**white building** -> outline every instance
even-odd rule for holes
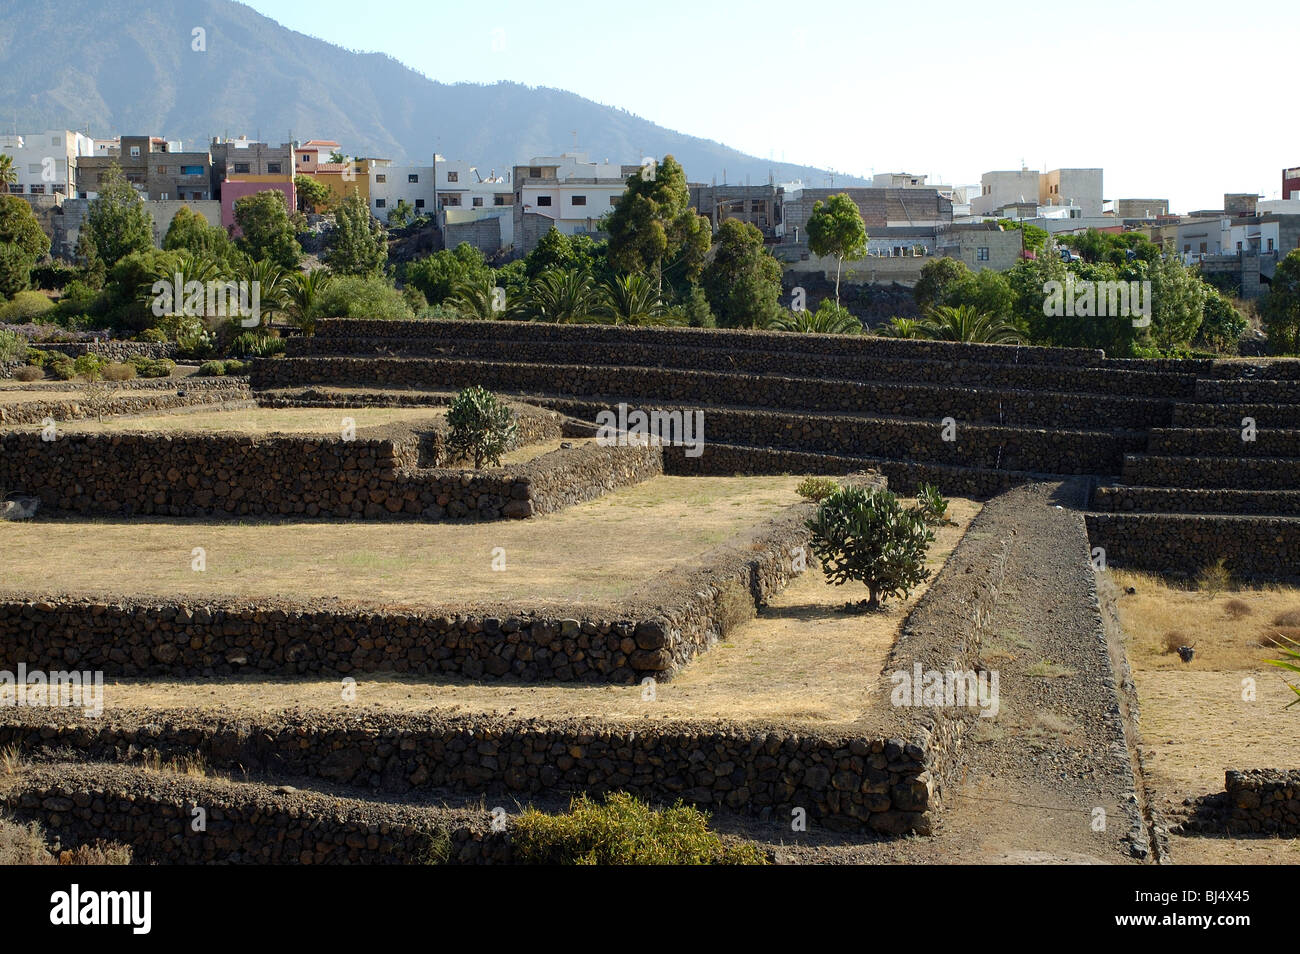
[[[76,162],[78,157],[94,155],[95,141],[81,133],[65,130],[52,130],[43,133],[12,135],[0,135],[0,154],[9,155],[17,178],[7,189],[12,194],[60,194],[76,197]]]
[[[532,158],[528,164],[514,166],[514,208],[516,252],[526,255],[545,232],[553,227],[567,235],[598,233],[600,219],[611,210],[624,193],[628,177],[642,166],[592,162],[582,153],[566,153],[559,156]]]
[[[372,163],[369,173],[370,206],[372,214],[382,222],[387,222],[389,213],[404,200],[412,209],[414,216],[432,215],[435,208],[434,196],[435,190],[433,166],[396,165],[385,160]]]

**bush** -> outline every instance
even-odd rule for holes
[[[211,360],[202,363],[198,368],[196,372],[196,376],[222,376],[226,374],[226,366],[227,362],[220,360]]]
[[[52,357],[50,352],[39,349],[29,347],[26,352],[26,363],[29,365],[42,368],[46,366]]]
[[[47,369],[57,380],[71,380],[76,374],[72,359],[65,355],[61,354],[57,354],[52,357],[48,363]]]
[[[6,363],[25,360],[28,350],[28,338],[5,329],[0,329],[0,363]]]
[[[33,321],[56,307],[49,297],[37,291],[20,291],[11,300],[0,307],[0,322],[14,324]]]
[[[1243,600],[1234,598],[1226,601],[1223,607],[1225,614],[1232,619],[1240,619],[1252,613],[1250,605]]]
[[[95,381],[100,379],[103,375],[106,363],[103,359],[93,352],[86,352],[76,358],[73,362],[73,371],[76,376],[88,381]]]
[[[470,458],[476,470],[486,464],[497,466],[503,453],[512,445],[517,433],[517,424],[511,409],[483,387],[475,386],[461,390],[446,413],[450,432],[446,443],[453,459]]]
[[[511,837],[516,859],[524,864],[643,865],[765,864],[766,859],[758,847],[721,837],[709,828],[709,814],[679,802],[668,809],[656,810],[625,793],[612,793],[600,804],[584,795],[572,801],[567,814],[549,815],[530,808],[515,823]]]
[[[143,378],[162,378],[169,377],[174,373],[176,365],[169,359],[153,359],[145,357],[136,357],[131,362],[138,375]]]
[[[412,318],[413,314],[401,292],[381,276],[338,275],[333,277],[322,291],[316,309],[318,316],[325,318],[346,318],[404,320]]]
[[[949,501],[942,497],[937,486],[923,483],[919,486],[916,498],[918,506],[917,511],[927,525],[944,525],[950,522],[947,515]]]
[[[930,570],[925,567],[926,550],[935,537],[921,515],[903,508],[895,495],[886,490],[850,486],[841,488],[821,502],[815,517],[806,524],[812,532],[811,547],[821,562],[826,577],[837,586],[852,581],[863,583],[869,590],[869,599],[860,604],[865,610],[874,610],[891,595],[904,600],[914,587],[929,578]]]
[[[155,327],[146,329],[136,336],[135,340],[148,343],[163,343],[167,342],[167,335],[160,328]]]
[[[17,369],[13,374],[14,379],[23,382],[29,382],[41,380],[45,377],[44,371],[38,367],[27,365]]]
[[[247,358],[261,358],[283,353],[285,349],[285,343],[282,339],[268,335],[251,332],[243,332],[235,337],[230,343],[228,353],[234,357]]]
[[[803,498],[814,501],[821,501],[837,490],[840,486],[834,478],[809,476],[804,479],[796,488],[796,492]]]
[[[250,366],[248,362],[237,360],[227,360],[225,363],[225,375],[232,376],[243,375],[249,372]]]
[[[1216,596],[1219,592],[1230,588],[1233,582],[1231,572],[1226,565],[1226,558],[1221,557],[1213,563],[1208,565],[1197,574],[1196,581],[1196,588],[1212,597]]]
[[[124,381],[134,379],[137,374],[135,367],[131,364],[127,363],[115,363],[109,364],[103,368],[102,375],[105,381]]]

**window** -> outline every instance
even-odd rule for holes
[[[458,182],[458,171],[448,171],[447,176],[447,182]]]
[[[376,174],[376,183],[386,183],[386,174]]]
[[[167,166],[161,165],[156,168],[156,173],[159,175],[167,175]]]
[[[444,197],[443,202],[444,207],[459,207],[461,204],[461,197],[458,195],[450,195]]]
[[[1267,251],[1271,252],[1274,251],[1274,241],[1271,237],[1267,241]]]
[[[534,178],[540,178],[542,174],[542,171],[540,167],[529,167],[529,177]]]
[[[571,199],[571,204],[574,206],[586,206],[586,195],[574,195]]]
[[[472,197],[472,205],[475,207],[483,207],[483,197]]]
[[[23,190],[23,185],[19,183],[9,183],[7,189],[10,194],[22,194]]]
[[[539,207],[547,207],[551,206],[551,196],[542,195],[537,197],[537,203]]]
[[[1236,245],[1236,249],[1238,252],[1242,251],[1243,247],[1243,243],[1241,242],[1237,242]]]
[[[609,205],[612,207],[617,205],[618,199],[619,197],[615,195],[611,195],[609,198]]]
[[[422,198],[417,198],[415,201],[415,209],[421,209],[425,208],[425,200]]]
[[[311,163],[311,153],[304,153],[299,156],[299,161],[305,164]]]
[[[268,174],[280,174],[282,169],[282,163],[278,162],[268,162],[267,169]]]
[[[28,173],[32,175],[39,175],[42,171],[42,165],[39,163],[28,163]]]
[[[1199,253],[1203,254],[1207,253],[1207,243],[1202,241],[1199,245]],[[1190,249],[1190,246],[1185,247],[1185,251]]]
[[[164,192],[159,195],[160,200],[165,201],[169,199],[169,193]]]
[[[30,187],[30,194],[36,195],[45,193],[45,186],[42,184],[32,184]]]
[[[504,196],[498,195],[494,197],[494,206],[503,206],[506,204]]]
[[[375,207],[381,209],[386,207],[386,199],[380,198],[375,200]]]
[[[989,247],[977,247],[977,261],[989,261]]]
[[[198,165],[189,165],[180,167],[180,174],[186,176],[203,175],[203,167]]]
[[[62,137],[56,136],[51,136],[51,146],[57,146],[61,145],[61,141]]]
[[[236,174],[249,174],[250,170],[250,164],[246,162],[241,163],[237,161],[234,165],[234,170]]]
[[[140,146],[131,146],[129,151],[131,158],[138,158],[140,155]]]
[[[418,184],[419,180],[418,174],[408,174],[408,184]]]

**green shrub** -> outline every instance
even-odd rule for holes
[[[227,351],[232,356],[240,358],[263,358],[283,353],[286,349],[284,340],[273,336],[251,332],[243,332],[235,337],[231,342]]]
[[[47,364],[47,369],[57,380],[70,380],[77,374],[72,359],[62,354],[55,354]]]
[[[103,368],[102,373],[103,379],[107,381],[122,381],[134,379],[138,373],[132,364],[126,363],[118,363],[114,362],[107,365]]]
[[[76,376],[88,381],[98,381],[103,375],[106,363],[100,356],[92,352],[86,352],[75,359],[73,363],[73,371]]]
[[[40,349],[29,347],[26,352],[26,364],[38,367],[45,367],[52,357],[51,353]]]
[[[925,567],[926,550],[935,537],[920,515],[901,506],[896,496],[886,490],[850,486],[841,488],[822,501],[815,516],[807,525],[812,532],[811,547],[820,560],[826,577],[837,586],[852,581],[865,584],[870,598],[860,604],[865,610],[874,610],[891,595],[904,600],[914,587],[929,578],[930,570]]]
[[[54,303],[45,295],[39,291],[19,291],[11,300],[0,307],[0,322],[14,324],[33,322],[55,308]]]
[[[1264,660],[1269,664],[1293,674],[1300,674],[1300,643],[1279,632],[1276,639],[1271,641],[1285,658]],[[1289,703],[1286,708],[1300,704],[1300,684],[1292,683],[1287,683],[1288,687],[1296,694],[1297,698]]]
[[[918,506],[917,511],[927,525],[944,525],[950,522],[947,515],[949,505],[949,501],[942,496],[937,486],[923,483],[919,486],[916,498]]]
[[[155,343],[164,343],[168,340],[166,335],[160,328],[154,327],[146,329],[136,336],[135,340],[142,342]]]
[[[26,337],[4,329],[0,329],[0,363],[6,363],[25,360],[29,343]]]
[[[832,478],[824,477],[808,476],[796,488],[796,492],[803,498],[814,501],[821,501],[838,489],[839,485],[837,481]]]
[[[196,376],[222,376],[226,374],[226,368],[227,362],[220,360],[209,360],[201,364],[196,371]]]
[[[234,359],[225,361],[225,374],[229,376],[243,375],[248,373],[250,368],[250,363]]]
[[[170,377],[174,372],[176,366],[174,362],[167,358],[155,359],[144,357],[135,357],[131,362],[139,376],[143,378],[161,378]]]
[[[335,275],[321,293],[315,312],[322,318],[346,318],[403,320],[412,318],[413,314],[404,297],[385,277],[377,276]]]
[[[497,466],[503,453],[512,445],[517,433],[517,424],[511,409],[483,387],[475,386],[461,390],[446,413],[450,431],[446,444],[453,458],[470,458],[476,470],[486,464]]]
[[[516,860],[524,864],[649,865],[763,864],[767,861],[758,847],[722,837],[709,828],[709,814],[679,802],[670,808],[656,810],[625,793],[612,793],[601,804],[584,795],[572,801],[567,814],[549,815],[530,808],[513,825],[512,840]]]

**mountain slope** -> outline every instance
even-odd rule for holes
[[[438,83],[382,54],[352,52],[288,29],[244,5],[224,0],[0,0],[0,22],[16,29],[0,30],[0,130],[41,131],[51,128],[89,128],[93,135],[150,133],[196,145],[216,135],[247,135],[277,143],[293,138],[334,138],[355,154],[427,163],[433,152],[475,162],[484,173],[572,147],[571,129],[580,131],[580,148],[596,160],[636,162],[644,155],[675,154],[693,181],[753,181],[802,179],[811,186],[827,183],[823,171],[746,156],[719,143],[677,133],[623,111],[559,90],[504,83],[485,85]],[[206,51],[192,50],[195,27],[205,30]],[[836,174],[836,181],[858,185],[862,181]]]

